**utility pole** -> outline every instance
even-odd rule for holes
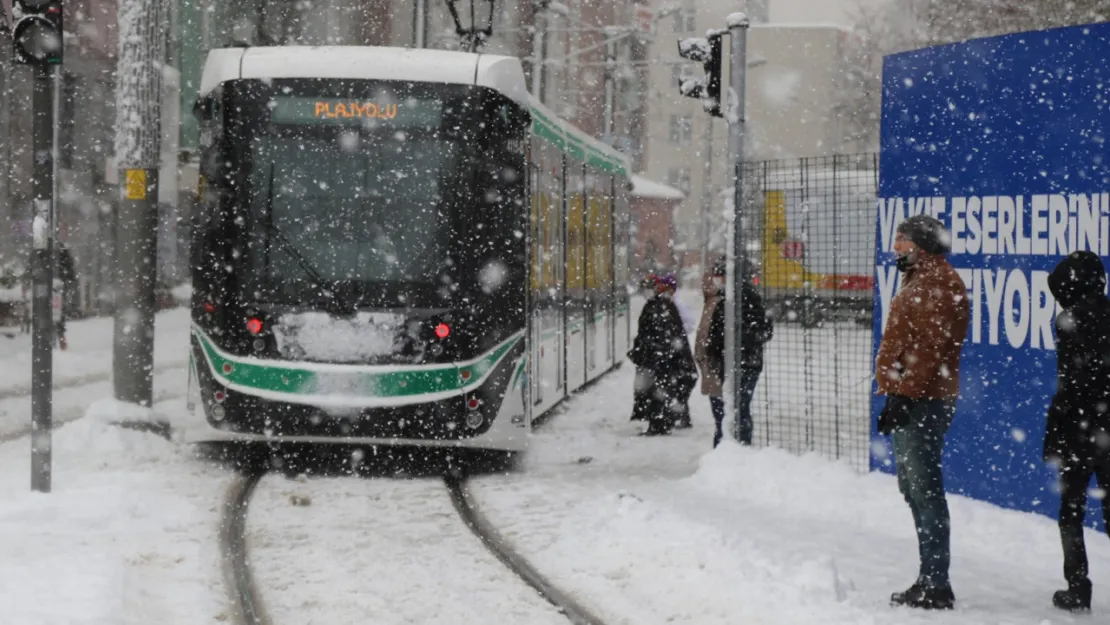
[[[544,88],[544,75],[545,71],[544,64],[547,53],[547,28],[546,7],[537,2],[533,12],[533,26],[531,76],[531,93],[542,105]]]
[[[14,64],[30,66],[33,72],[32,115],[32,189],[33,195],[31,272],[32,284],[32,384],[31,488],[38,492],[50,492],[52,479],[52,400],[54,324],[52,307],[53,293],[54,246],[56,234],[55,180],[56,148],[57,79],[63,58],[62,9],[60,0],[17,0],[13,3],[12,60]]]
[[[611,29],[606,29],[605,34],[607,38],[605,57],[604,109],[603,137],[613,147],[616,143],[614,135],[614,112],[615,106],[617,39],[618,31]]]
[[[162,75],[166,44],[166,27],[163,0],[121,0],[119,7],[119,33],[120,49],[117,78],[117,131],[115,149],[121,192],[117,221],[117,285],[114,305],[113,378],[115,399],[123,402],[147,406],[152,405],[155,290],[157,270],[158,179],[161,151],[161,111]]]
[[[704,275],[708,268],[708,252],[710,232],[709,224],[713,201],[712,184],[713,136],[713,117],[709,117],[706,121],[705,132],[705,151],[703,155],[703,185],[701,203],[701,209],[699,233],[700,244],[700,275]]]
[[[742,286],[747,279],[743,206],[743,179],[745,128],[745,108],[747,32],[750,24],[745,13],[732,13],[727,18],[731,47],[729,92],[727,118],[729,125],[729,163],[732,169],[733,197],[734,206],[731,243],[729,251],[728,278],[730,294],[726,299],[726,314],[733,322],[726,326],[726,355],[728,371],[728,385],[734,416],[734,439],[740,440],[739,407],[742,403],[742,385],[738,382],[741,374],[743,291]]]
[[[413,25],[414,39],[414,46],[417,48],[427,48],[427,29],[428,25],[427,16],[427,0],[414,0],[415,4],[414,9],[414,21]]]

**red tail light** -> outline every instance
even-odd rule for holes
[[[263,324],[261,320],[256,318],[251,318],[246,321],[246,326],[249,332],[254,335],[258,335],[263,329]]]
[[[439,323],[435,328],[435,333],[438,338],[443,339],[447,338],[450,333],[450,329],[448,325],[444,323]]]
[[[468,408],[471,410],[476,410],[480,404],[479,400],[475,398],[471,398],[468,402]]]
[[[204,302],[202,306],[205,312],[210,313],[215,313],[216,309],[215,305],[209,302]]]

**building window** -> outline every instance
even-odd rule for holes
[[[672,168],[668,170],[668,185],[680,190],[688,194],[690,190],[690,168]]]
[[[692,115],[671,115],[670,120],[670,142],[674,144],[683,145],[690,145],[692,137]]]
[[[696,11],[692,8],[682,8],[674,14],[674,33],[690,33],[696,31]]]

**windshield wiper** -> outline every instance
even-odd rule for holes
[[[335,289],[325,290],[325,281],[315,267],[273,222],[274,180],[275,164],[271,163],[269,175],[266,204],[266,218],[264,222],[268,233],[282,244],[287,252],[292,255],[299,265],[319,287],[324,297],[325,310],[333,316],[350,317],[357,313],[356,307],[351,304]],[[269,268],[267,261],[267,273]]]

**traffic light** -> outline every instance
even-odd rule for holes
[[[682,78],[679,82],[680,93],[685,96],[702,99],[705,110],[713,116],[722,117],[721,102],[722,32],[711,32],[707,38],[687,38],[678,40],[679,55],[686,60],[702,63],[706,74],[706,78]]]
[[[14,22],[12,33],[14,63],[28,65],[40,65],[61,64],[63,59],[63,13],[61,0],[14,0],[12,7]]]

